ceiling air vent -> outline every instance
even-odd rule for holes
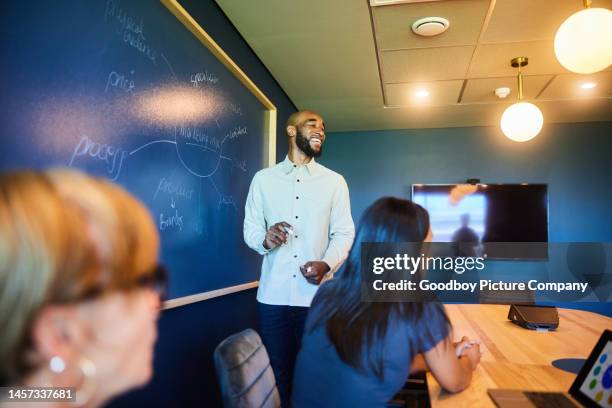
[[[444,18],[440,17],[426,17],[418,20],[414,22],[412,26],[412,30],[415,34],[428,37],[438,35],[442,33],[447,30],[450,24],[448,20]]]

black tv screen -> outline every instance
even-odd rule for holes
[[[412,200],[427,209],[430,215],[430,224],[434,235],[433,242],[463,243],[464,255],[481,255],[497,259],[547,259],[548,225],[547,184],[414,184],[412,188]]]

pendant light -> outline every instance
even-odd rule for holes
[[[592,0],[583,0],[584,9],[573,14],[560,26],[555,36],[554,45],[555,55],[562,66],[570,71],[581,74],[588,74],[603,70],[612,63],[612,11],[604,8],[590,8]]]
[[[543,115],[538,107],[528,102],[522,102],[523,94],[523,88],[521,68],[528,64],[528,57],[518,57],[511,60],[511,66],[518,69],[518,96],[519,102],[512,105],[505,110],[501,118],[501,130],[509,139],[519,142],[525,142],[535,137],[541,130],[543,123]]]

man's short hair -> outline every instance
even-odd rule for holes
[[[300,118],[306,113],[312,113],[321,116],[312,110],[308,109],[304,109],[304,110],[293,112],[288,118],[286,122],[286,127],[289,126],[295,126],[299,125]]]

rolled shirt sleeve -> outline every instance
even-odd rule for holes
[[[328,264],[330,268],[330,275],[335,272],[346,258],[353,242],[355,234],[355,228],[351,213],[349,192],[347,184],[343,177],[339,175],[339,185],[334,194],[330,218],[329,235],[329,243],[322,260]]]
[[[263,246],[263,244],[267,230],[266,221],[264,217],[262,195],[261,188],[257,173],[251,183],[245,206],[245,215],[243,229],[244,241],[248,246],[263,256],[270,251]]]

